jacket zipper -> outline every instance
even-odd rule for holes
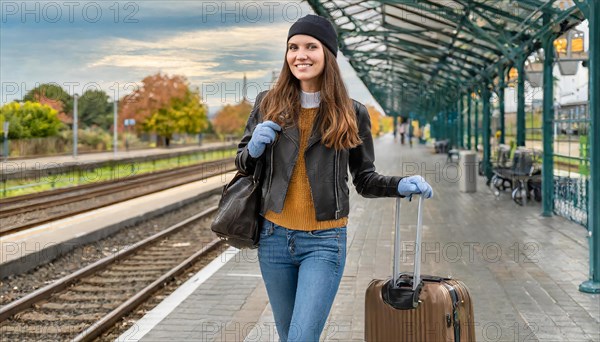
[[[272,182],[273,167],[274,151],[275,144],[276,144],[278,140],[277,138],[273,144],[272,143],[271,150],[270,161],[269,168],[270,170],[269,175],[268,188],[267,193],[270,193]]]
[[[335,193],[336,209],[335,216],[335,220],[339,219],[340,209],[339,209],[338,188],[338,182],[339,162],[338,153],[337,148],[335,152],[334,163],[334,173]]]

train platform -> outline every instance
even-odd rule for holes
[[[164,156],[165,158],[179,154],[193,153],[228,146],[236,146],[231,142],[211,142],[200,145],[163,148],[152,148],[135,150],[112,152],[85,153],[79,154],[76,158],[72,155],[62,155],[42,157],[26,158],[12,158],[5,161],[0,159],[0,175],[10,176],[12,174],[19,174],[23,175],[42,170],[51,169],[57,169],[79,165],[90,165],[113,161],[132,160],[157,156]]]
[[[422,174],[434,188],[434,198],[425,201],[423,221],[422,273],[459,278],[467,284],[474,300],[476,337],[478,341],[600,341],[600,296],[578,292],[578,285],[588,278],[588,246],[586,229],[561,217],[541,217],[539,203],[529,203],[526,207],[517,206],[506,192],[497,200],[480,178],[476,193],[463,193],[458,190],[458,167],[446,163],[446,155],[433,155],[431,147],[400,145],[389,135],[376,139],[376,164],[380,173],[388,175]],[[255,251],[231,249],[226,250],[208,266],[190,279],[119,337],[119,341],[278,341],[277,334]],[[377,199],[362,198],[351,189],[351,208],[348,227],[347,261],[341,284],[322,337],[323,341],[364,341],[364,292],[373,278],[385,278],[391,276],[392,262],[395,200],[389,198]],[[403,201],[401,226],[403,239],[407,244],[402,270],[412,270],[410,260],[415,247],[409,243],[415,235],[417,201]]]
[[[37,226],[33,228],[2,236],[0,246],[0,278],[15,274],[20,274],[45,263],[79,246],[97,241],[112,234],[124,228],[153,218],[192,202],[214,195],[220,194],[223,186],[234,174],[215,176],[183,185],[174,187],[148,195],[136,198]]]

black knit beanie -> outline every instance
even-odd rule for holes
[[[291,27],[289,31],[287,41],[293,36],[299,34],[303,34],[311,36],[317,39],[337,57],[338,47],[337,35],[331,22],[324,18],[316,15],[308,15],[297,20]]]

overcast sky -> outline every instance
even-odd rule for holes
[[[307,4],[294,1],[83,1],[4,1],[0,2],[0,78],[2,85],[0,103],[5,103],[20,98],[37,85],[52,82],[60,85],[71,94],[76,93],[82,94],[86,89],[103,89],[112,98],[128,94],[146,76],[159,72],[186,76],[191,84],[199,88],[212,114],[224,104],[240,101],[243,75],[247,76],[249,84],[248,95],[252,100],[259,91],[267,89],[273,72],[282,69],[287,32],[292,22],[312,11]],[[374,100],[340,52],[338,59],[350,96],[361,102],[375,104]]]

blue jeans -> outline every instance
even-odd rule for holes
[[[346,227],[311,231],[288,230],[265,219],[262,226],[258,254],[261,271],[273,312],[278,333],[282,342],[303,341],[318,341],[325,324],[340,283],[345,264],[346,252]]]

